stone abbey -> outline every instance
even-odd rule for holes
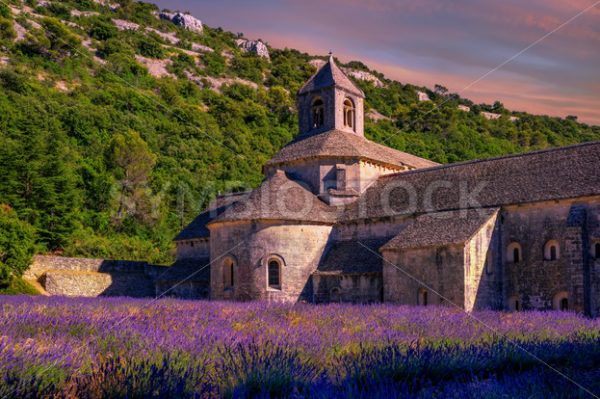
[[[453,304],[468,309],[569,309],[597,316],[600,310],[600,142],[511,156],[446,165],[442,165],[372,142],[364,137],[364,94],[338,67],[332,57],[298,92],[299,135],[264,165],[265,180],[259,187],[248,193],[221,196],[177,236],[177,263],[156,280],[157,292],[168,290],[175,296],[221,300],[252,300],[371,303],[380,301],[414,305]]]

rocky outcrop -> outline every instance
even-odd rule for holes
[[[203,33],[203,25],[201,21],[190,14],[186,14],[178,12],[173,13],[167,12],[161,12],[158,16],[162,19],[170,21],[176,25],[193,32],[199,33]]]
[[[94,2],[103,6],[110,7],[108,8],[112,11],[116,11],[120,6],[120,4],[116,3],[112,3],[108,0],[93,0]]]
[[[215,51],[211,48],[207,46],[195,43],[192,43],[191,47],[193,51],[198,52],[213,52]]]
[[[148,70],[149,74],[157,78],[166,77],[176,78],[176,76],[172,74],[167,70],[167,66],[172,64],[172,60],[159,60],[147,58],[139,55],[135,56],[136,61],[145,66]]]
[[[119,30],[124,31],[129,30],[136,31],[141,27],[137,24],[129,21],[118,19],[113,19],[112,21]]]
[[[268,59],[270,59],[269,51],[265,43],[259,40],[238,39],[236,42],[237,46],[244,51],[254,53],[261,57]]]
[[[214,91],[220,92],[222,86],[232,85],[237,84],[244,85],[250,87],[255,90],[258,89],[258,85],[254,82],[236,77],[234,78],[216,78],[209,76],[203,78],[210,83],[211,87]]]
[[[325,63],[326,65],[326,61],[319,59],[313,59],[309,61],[309,63],[310,65],[317,69],[320,69]]]
[[[151,32],[157,35],[167,42],[175,45],[179,43],[179,39],[177,37],[175,33],[168,33],[162,32],[156,29],[150,27],[145,29],[147,32]]]
[[[417,91],[416,94],[417,92],[418,101],[420,102],[431,101],[430,98],[427,93],[426,93],[422,91]]]
[[[372,73],[360,70],[356,70],[348,68],[344,68],[344,72],[356,79],[364,81],[370,82],[376,87],[381,88],[385,86],[383,82],[379,78],[372,74]]]
[[[27,30],[17,22],[14,22],[13,27],[16,33],[16,41],[19,42],[24,40],[27,33]]]
[[[101,14],[99,12],[91,11],[81,11],[76,9],[72,9],[70,13],[72,17],[88,17],[97,16]]]

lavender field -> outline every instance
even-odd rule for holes
[[[364,306],[336,305],[323,306],[252,303],[241,304],[168,300],[154,302],[126,299],[79,299],[0,297],[0,398],[195,398],[228,397],[354,398],[371,397],[504,398],[593,397],[592,393],[600,394],[600,322],[568,313],[512,313],[480,312],[473,315],[478,321],[459,311],[447,308],[415,308],[385,305]]]

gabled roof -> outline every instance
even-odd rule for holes
[[[332,56],[330,56],[329,61],[320,68],[305,84],[299,91],[298,94],[300,95],[326,88],[333,87],[337,87],[364,98],[365,96],[362,90],[355,85],[343,72],[336,64]]]
[[[358,201],[348,206],[340,220],[345,221],[360,219],[435,212],[476,207],[497,207],[518,204],[600,195],[600,141],[584,144],[511,156],[446,165],[384,176],[365,192]],[[409,187],[412,192],[417,194],[416,200],[403,188]],[[432,193],[431,198],[426,201],[425,196],[428,192]],[[395,186],[402,186],[398,189],[389,190]],[[460,194],[466,192],[469,196]]]
[[[175,237],[174,241],[182,241],[189,240],[197,238],[207,238],[210,236],[210,232],[206,226],[209,222],[216,218],[218,215],[224,211],[226,207],[221,207],[214,210],[208,210],[204,212],[199,215],[189,224]]]
[[[367,159],[397,166],[409,166],[415,168],[425,168],[439,165],[438,163],[381,145],[352,133],[336,130],[332,130],[321,134],[300,136],[286,146],[269,161],[266,165],[275,165],[308,158],[360,158]]]
[[[466,242],[488,221],[498,213],[499,208],[489,208],[487,209],[474,209],[462,212],[445,212],[420,215],[413,219],[403,228],[401,232],[381,248],[381,250],[399,250],[417,248],[453,245],[454,244],[462,244]]]
[[[189,224],[175,237],[174,241],[181,241],[199,238],[207,238],[210,236],[210,232],[206,226],[210,222],[221,214],[233,203],[237,201],[248,193],[231,193],[233,194],[223,195],[216,198],[216,202],[210,205],[207,210],[203,212],[199,215]]]
[[[385,238],[362,240],[342,241],[334,243],[326,253],[324,259],[318,267],[316,273],[321,274],[361,273],[378,273],[382,272],[382,259],[378,252],[380,247],[388,241],[390,237]]]
[[[221,215],[208,224],[220,222],[246,220],[277,220],[324,223],[333,224],[337,219],[337,208],[326,204],[318,198],[308,189],[299,183],[288,178],[283,170],[278,170],[276,173],[264,180],[262,184],[244,199],[233,204]]]

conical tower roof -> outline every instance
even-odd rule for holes
[[[336,87],[364,98],[365,96],[362,90],[355,85],[343,72],[336,63],[332,55],[329,56],[329,61],[318,70],[316,74],[311,77],[307,82],[299,91],[299,95],[305,94],[326,88]]]

